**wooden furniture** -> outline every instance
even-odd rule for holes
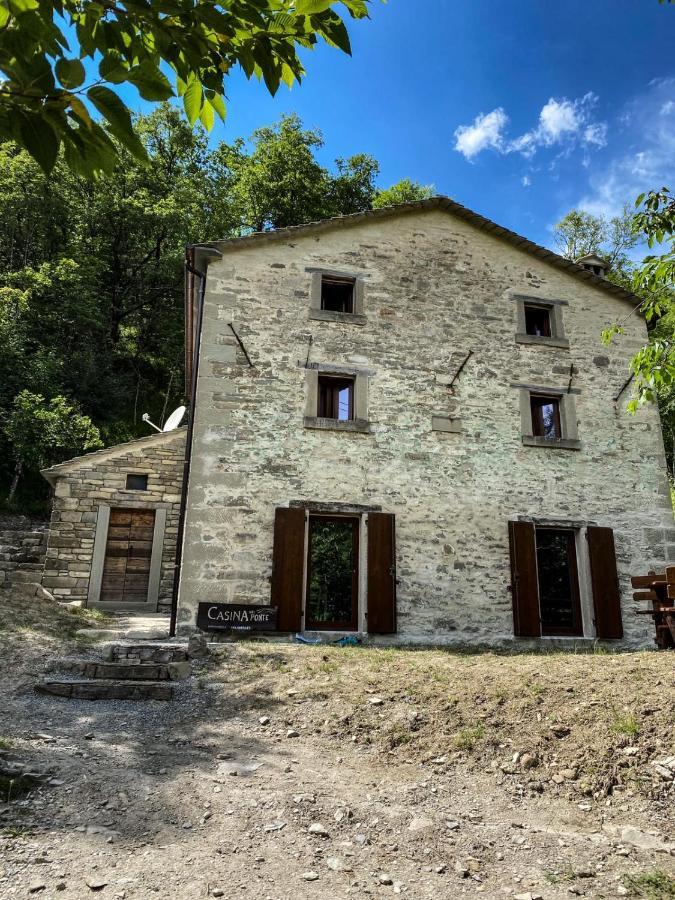
[[[634,600],[651,604],[651,608],[637,610],[637,615],[650,615],[654,618],[656,631],[655,642],[659,649],[675,649],[675,566],[666,567],[665,574],[661,574],[651,571],[645,576],[633,576],[631,580],[632,587],[639,589],[633,595]]]

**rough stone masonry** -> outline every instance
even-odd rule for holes
[[[626,410],[627,395],[613,401],[627,377],[629,358],[646,339],[646,326],[627,301],[457,217],[444,208],[428,207],[213,245],[223,256],[208,267],[179,610],[180,629],[193,630],[198,601],[269,604],[275,508],[296,504],[354,504],[396,514],[398,641],[496,643],[513,640],[508,521],[522,519],[559,521],[583,529],[588,523],[613,527],[622,595],[625,644],[650,644],[654,626],[633,614],[629,576],[675,559],[675,535],[658,413],[652,405],[631,416]],[[359,428],[332,431],[311,418],[316,371],[352,372],[361,379]],[[547,386],[560,394],[570,446],[534,446],[522,414],[523,394],[531,387]],[[359,276],[361,308],[351,316],[320,316],[313,293],[317,270]],[[556,303],[564,322],[564,340],[540,343],[516,340],[523,296]],[[626,332],[607,349],[600,344],[601,329],[623,318]],[[588,604],[587,563],[579,542],[581,602]],[[232,323],[254,365],[250,368],[229,327]],[[471,355],[454,385],[449,382],[470,351]],[[593,639],[592,623],[583,633]]]

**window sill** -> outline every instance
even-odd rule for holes
[[[370,423],[366,420],[360,419],[348,420],[344,421],[320,417],[312,417],[304,416],[304,428],[323,430],[358,433],[370,433]]]
[[[577,440],[563,438],[555,440],[552,440],[537,436],[523,435],[522,440],[523,445],[527,446],[550,449],[581,450],[581,442]]]
[[[550,337],[526,334],[524,333],[517,333],[515,337],[516,343],[524,344],[534,346],[542,346],[563,349],[569,349],[569,340],[565,338]]]
[[[310,320],[315,320],[335,322],[343,324],[350,324],[362,326],[366,324],[367,320],[365,315],[354,313],[346,313],[329,310],[315,309],[311,309],[309,316]]]

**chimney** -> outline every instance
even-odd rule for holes
[[[576,263],[599,277],[606,278],[609,268],[608,261],[595,254],[588,254],[576,260]]]

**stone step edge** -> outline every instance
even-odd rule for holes
[[[124,700],[139,701],[152,699],[157,700],[172,700],[174,696],[174,683],[167,681],[144,681],[140,682],[109,679],[73,679],[43,678],[34,685],[34,690],[38,693],[50,696],[57,696],[65,699],[100,700]],[[82,688],[92,690],[88,693],[86,689],[79,693]],[[115,693],[123,695],[115,697]]]
[[[161,683],[177,681],[188,677],[191,672],[191,666],[188,660],[161,662],[156,661],[112,660],[105,660],[70,657],[53,660],[50,666],[50,674],[58,675],[59,669],[64,674],[80,675],[80,680],[111,681],[120,681],[138,683]],[[88,667],[101,668],[104,672],[108,670],[108,675],[100,675],[77,670]],[[51,682],[59,678],[49,678]],[[159,674],[164,671],[165,678]]]

